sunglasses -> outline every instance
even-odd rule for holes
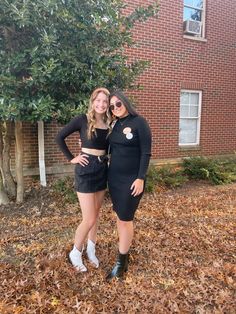
[[[117,101],[117,102],[109,106],[109,107],[112,112],[115,108],[115,107],[119,108],[124,104],[120,101]]]

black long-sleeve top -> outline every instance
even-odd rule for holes
[[[88,139],[87,132],[88,122],[86,114],[82,114],[72,119],[65,127],[60,130],[56,137],[56,141],[59,147],[65,156],[69,161],[73,159],[74,157],[73,155],[66,144],[65,139],[67,137],[71,134],[75,132],[79,132],[81,141],[81,147],[83,148],[87,148],[105,150],[107,151],[108,145],[108,129],[102,129],[96,128],[96,134],[93,134],[91,139]]]
[[[145,178],[149,163],[151,154],[151,131],[149,126],[145,119],[141,116],[132,116],[130,115],[122,119],[118,119],[109,137],[109,139],[111,150],[110,175],[115,178],[117,176],[133,176],[137,178],[143,179]]]

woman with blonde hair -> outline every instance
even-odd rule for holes
[[[102,204],[107,184],[107,161],[106,154],[108,146],[108,136],[110,132],[110,126],[111,119],[109,111],[109,91],[105,88],[96,88],[93,92],[90,98],[89,108],[87,114],[82,114],[72,119],[58,134],[56,138],[56,142],[63,153],[70,163],[75,164],[75,186],[82,213],[82,220],[75,233],[74,246],[69,255],[69,259],[71,263],[80,272],[88,271],[82,260],[82,253],[85,241],[88,237],[87,246],[87,253],[89,261],[97,267],[99,266],[99,262],[95,254],[95,248],[99,210]],[[65,142],[65,138],[75,132],[79,132],[81,143],[81,152],[78,156],[73,156]]]

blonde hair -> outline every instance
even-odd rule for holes
[[[96,134],[96,131],[95,126],[96,122],[95,111],[93,107],[93,103],[94,101],[97,97],[99,93],[103,93],[107,96],[108,100],[108,104],[109,102],[109,97],[110,93],[108,89],[100,87],[100,88],[95,89],[91,95],[89,103],[89,106],[87,114],[88,124],[88,129],[87,131],[88,139],[91,139],[93,134],[97,135]],[[111,130],[110,122],[111,124],[111,115],[109,109],[109,104],[108,107],[104,116],[104,121],[109,129],[109,134]]]

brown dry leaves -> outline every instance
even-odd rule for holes
[[[76,273],[67,261],[66,256],[71,247],[74,231],[81,217],[77,205],[66,205],[49,190],[38,190],[34,197],[35,201],[26,201],[23,207],[15,207],[13,212],[7,208],[1,207],[1,244],[0,255],[1,261],[0,314],[20,313],[159,313],[234,313],[236,307],[235,296],[236,281],[235,248],[235,234],[236,184],[220,187],[214,187],[206,185],[194,185],[172,191],[159,191],[154,195],[145,194],[136,216],[135,227],[136,231],[131,253],[129,272],[123,281],[115,280],[108,284],[104,278],[114,263],[117,250],[117,237],[115,220],[111,208],[110,200],[106,200],[102,209],[98,239],[97,252],[102,267],[94,269],[84,257],[89,271],[85,274]]]

